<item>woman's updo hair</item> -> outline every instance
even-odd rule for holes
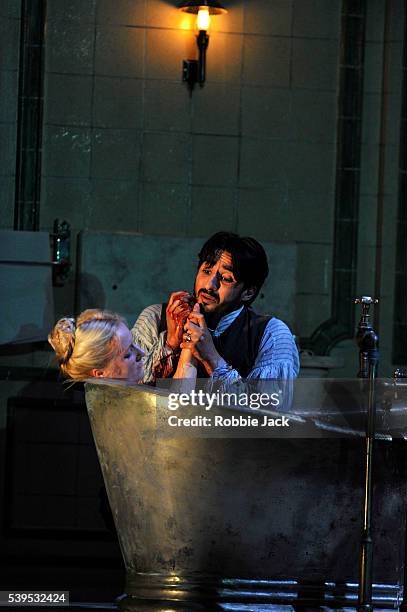
[[[110,361],[116,357],[120,346],[116,333],[120,324],[126,324],[123,318],[119,315],[106,310],[88,309],[83,312],[75,319],[71,317],[63,317],[58,321],[49,335],[48,340],[56,354],[60,369],[64,375],[74,380],[83,380],[92,376],[93,369],[104,369]]]

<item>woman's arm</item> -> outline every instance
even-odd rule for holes
[[[187,349],[182,349],[179,359],[177,369],[175,373],[173,378],[182,379],[187,379],[195,381],[197,377],[197,360],[193,356],[191,350]]]

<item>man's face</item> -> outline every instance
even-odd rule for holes
[[[242,295],[244,292],[244,287],[242,282],[237,282],[233,272],[232,255],[226,251],[222,251],[216,263],[212,264],[205,262],[201,265],[198,271],[195,282],[195,296],[204,314],[222,316],[236,309],[242,305]]]

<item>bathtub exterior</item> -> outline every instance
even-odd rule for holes
[[[201,584],[209,585],[223,579],[262,580],[298,580],[302,582],[357,581],[362,505],[363,440],[333,439],[285,439],[173,437],[159,435],[159,426],[169,415],[166,394],[139,386],[87,383],[86,398],[92,429],[130,583],[139,596],[154,590],[155,576],[163,589],[169,580],[173,593],[175,580],[186,589],[199,590]],[[378,443],[374,468],[376,481],[374,504],[374,580],[393,584],[401,581],[403,558],[404,526],[403,492],[405,488],[403,470],[404,442]]]

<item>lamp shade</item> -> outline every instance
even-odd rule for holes
[[[182,11],[185,12],[197,14],[200,8],[207,8],[210,15],[223,14],[228,12],[217,0],[184,0],[178,4],[177,8]]]

